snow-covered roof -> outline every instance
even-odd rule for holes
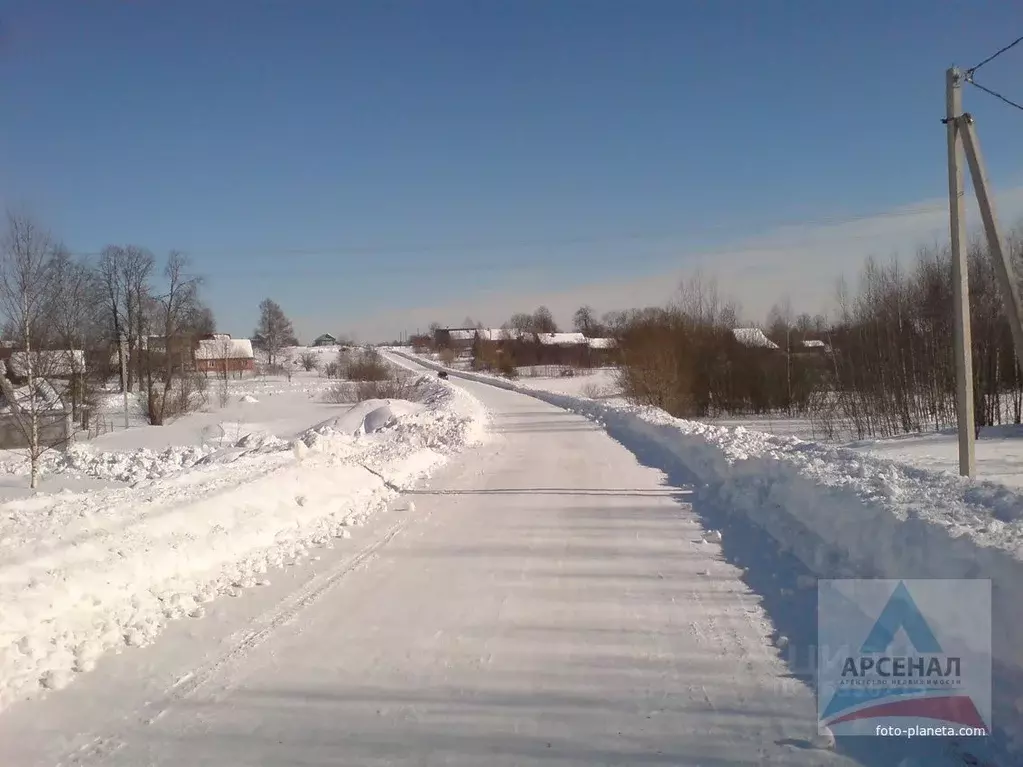
[[[75,374],[81,374],[85,372],[85,354],[83,350],[40,350],[31,352],[33,373],[42,377],[51,376],[65,376]],[[28,372],[28,353],[21,351],[12,353],[7,366],[13,374],[20,377],[26,376]]]
[[[253,347],[250,339],[230,339],[214,340],[208,339],[199,341],[195,353],[195,360],[246,359],[254,359]]]
[[[477,329],[476,334],[480,340],[494,342],[516,340],[522,338],[523,332],[517,329],[511,328],[493,328],[489,329]]]
[[[616,347],[615,339],[611,338],[588,338],[588,344],[591,349],[610,349]]]
[[[825,348],[825,343],[820,340],[804,340],[802,343],[803,346],[807,348]]]
[[[43,378],[35,379],[34,385],[35,397],[31,394],[34,389],[27,386],[13,387],[12,391],[19,408],[22,412],[28,412],[34,409],[38,411],[62,411],[66,410],[65,404],[53,386]],[[0,413],[11,413],[11,407],[6,395],[0,392]]]
[[[545,346],[564,346],[587,345],[587,340],[583,333],[573,332],[569,333],[536,333],[538,343]]]
[[[734,328],[732,333],[736,341],[745,346],[755,348],[778,349],[778,345],[771,341],[760,328]]]
[[[447,331],[450,339],[457,341],[471,341],[475,339],[477,330],[473,329],[452,329]]]

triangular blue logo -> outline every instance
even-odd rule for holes
[[[901,627],[918,653],[937,654],[943,653],[940,645],[909,592],[901,580],[890,597],[860,649],[861,655],[885,655]],[[886,698],[903,698],[909,696],[918,696],[921,692],[920,688],[907,686],[888,687],[881,686],[862,688],[841,688],[834,695],[822,715],[828,718],[841,711],[873,701],[880,701]]]
[[[880,654],[885,652],[892,643],[899,629],[903,629],[918,653],[943,653],[940,645],[903,582],[899,582],[861,648],[862,654]]]

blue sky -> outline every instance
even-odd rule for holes
[[[563,313],[596,285],[606,310],[659,298],[634,286],[643,279],[671,293],[663,275],[701,263],[712,272],[719,252],[747,248],[780,225],[937,202],[945,192],[942,72],[948,65],[972,65],[1023,32],[1017,4],[913,0],[475,0],[275,0],[64,0],[0,0],[1,199],[30,209],[75,251],[91,252],[111,242],[144,244],[159,255],[174,247],[190,254],[224,329],[239,335],[251,331],[260,298],[276,297],[306,336],[325,330],[392,336],[430,318],[455,323],[468,313],[498,324],[505,310],[561,295]],[[1009,192],[1020,184],[1023,113],[968,89],[994,184]],[[977,80],[1023,100],[1022,45],[978,73]],[[762,279],[739,285],[744,269],[732,268],[723,282],[754,314],[766,298]],[[757,262],[760,276],[800,273],[793,255],[784,248]],[[856,247],[887,251],[940,231],[940,216],[919,230]],[[850,267],[852,235],[837,231],[847,255],[820,279]]]

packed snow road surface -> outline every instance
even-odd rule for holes
[[[672,486],[589,420],[520,394],[475,383],[460,383],[491,410],[494,439],[449,464],[422,490],[354,534],[354,548],[324,552],[323,561],[272,579],[273,587],[215,604],[204,619],[172,626],[154,645],[122,654],[66,690],[16,706],[0,717],[2,764],[31,765],[488,765],[848,765],[868,762],[817,747],[814,694],[793,677],[771,642],[772,628],[738,568],[722,560],[720,546],[687,504],[687,490]]]

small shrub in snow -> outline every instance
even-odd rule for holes
[[[360,402],[372,399],[398,399],[414,401],[417,397],[415,381],[412,377],[397,377],[381,381],[360,381],[355,386],[355,401]]]
[[[367,380],[342,382],[330,388],[324,395],[324,401],[334,404],[352,404],[373,399],[398,399],[412,401],[419,401],[420,393],[417,387],[417,377],[388,367],[389,378],[379,380]]]
[[[319,364],[319,358],[315,353],[307,352],[301,355],[299,359],[299,363],[306,372],[310,372],[318,368]]]
[[[349,362],[347,372],[347,378],[353,381],[368,382],[385,381],[391,377],[391,368],[375,350],[363,352],[359,357]]]
[[[518,378],[518,370],[515,365],[514,360],[510,357],[503,357],[499,363],[498,368],[502,376],[511,379]]]
[[[199,374],[179,376],[173,382],[169,390],[165,391],[163,385],[155,382],[152,388],[143,387],[136,394],[140,413],[150,424],[161,425],[184,415],[202,410],[209,405],[208,378]]]

